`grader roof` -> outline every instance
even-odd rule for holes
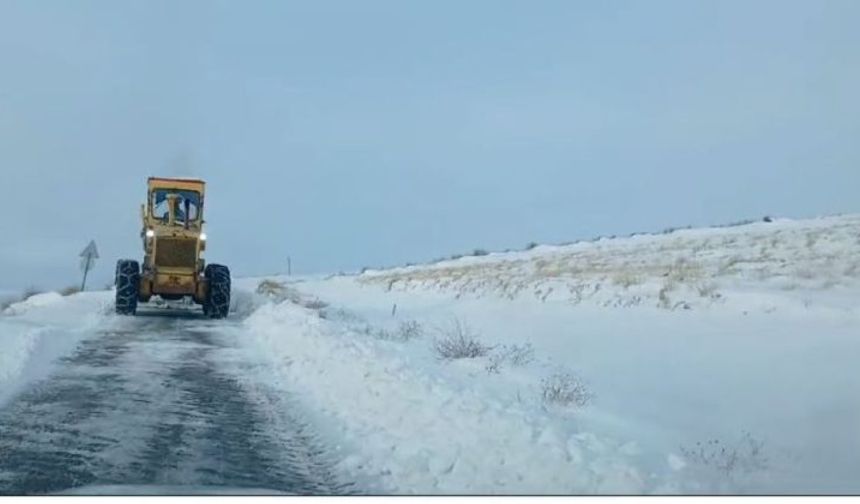
[[[151,189],[155,187],[196,190],[201,190],[205,187],[205,183],[203,180],[190,178],[177,178],[155,177],[149,177],[148,182],[148,187]]]

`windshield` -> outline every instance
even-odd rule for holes
[[[160,219],[165,223],[169,221],[169,204],[168,195],[173,194],[177,196],[176,211],[174,218],[176,223],[181,224],[196,222],[199,218],[200,212],[200,194],[194,191],[167,189],[157,189],[152,192],[152,200],[151,204],[152,212],[152,216]]]

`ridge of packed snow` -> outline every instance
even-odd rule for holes
[[[70,351],[96,327],[104,322],[105,309],[110,302],[109,293],[101,292],[80,293],[65,297],[55,292],[34,295],[23,301],[12,304],[0,314],[0,405],[25,385],[47,376],[53,367],[53,361]]]
[[[553,494],[604,493],[643,493],[651,484],[630,459],[637,451],[634,443],[626,444],[578,430],[564,413],[548,414],[533,399],[518,400],[516,394],[494,395],[475,387],[471,374],[487,374],[482,367],[473,368],[464,362],[447,363],[460,379],[431,371],[439,365],[429,353],[404,351],[402,346],[369,338],[351,328],[319,318],[314,311],[288,302],[263,306],[246,319],[247,332],[261,359],[269,360],[273,367],[264,371],[290,387],[308,409],[325,418],[342,442],[353,447],[337,465],[352,478],[378,484],[385,493],[549,493]]]

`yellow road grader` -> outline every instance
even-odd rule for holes
[[[229,269],[225,266],[216,264],[206,264],[202,256],[206,246],[206,235],[203,229],[203,216],[205,183],[197,179],[149,177],[148,182],[147,202],[141,206],[143,225],[141,235],[144,251],[142,267],[136,260],[122,259],[117,262],[115,279],[116,291],[116,313],[124,315],[135,315],[139,303],[146,303],[155,295],[164,300],[190,299],[202,306],[203,313],[212,318],[225,318],[229,313],[231,281]]]

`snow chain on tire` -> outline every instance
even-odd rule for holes
[[[126,315],[135,315],[138,302],[138,296],[140,277],[140,270],[138,262],[133,260],[118,260],[116,268],[115,282],[116,288],[116,296],[115,309],[117,314]]]
[[[204,306],[204,313],[209,317],[218,319],[227,317],[229,312],[230,302],[231,281],[229,269],[225,266],[216,264],[208,264],[203,272],[208,282],[208,291],[206,300]]]

